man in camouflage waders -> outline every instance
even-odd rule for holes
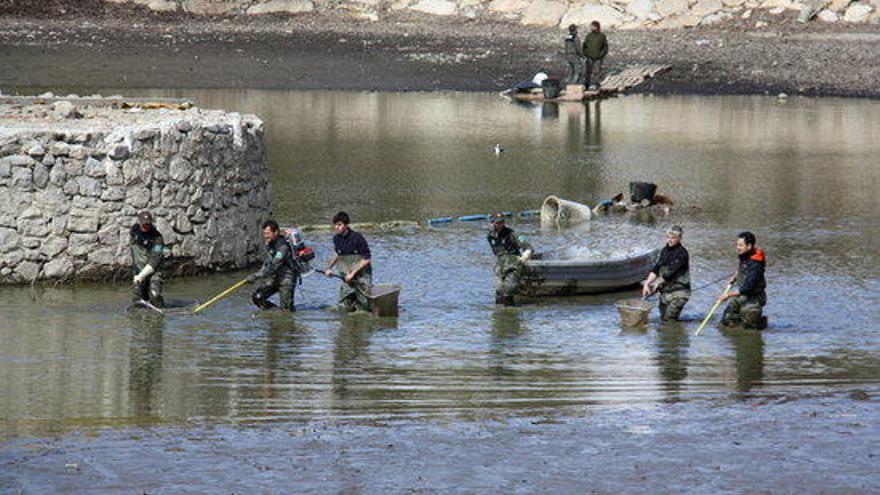
[[[350,218],[346,212],[340,211],[332,219],[335,234],[333,238],[334,250],[334,255],[324,271],[327,276],[333,276],[332,267],[337,266],[343,279],[339,291],[339,306],[349,312],[360,310],[369,312],[371,308],[369,296],[372,284],[371,252],[363,235],[349,228]]]
[[[277,306],[268,300],[273,294],[278,293],[281,309],[287,311],[294,312],[295,285],[300,276],[293,249],[281,231],[277,222],[271,219],[263,222],[261,226],[266,249],[266,256],[260,270],[256,273],[249,275],[246,279],[248,283],[254,283],[259,281],[259,287],[252,293],[252,302],[261,309],[271,309]]]
[[[667,237],[666,246],[662,249],[657,261],[643,284],[643,297],[646,297],[659,289],[659,307],[661,321],[677,321],[683,309],[690,297],[691,291],[689,272],[689,254],[686,248],[681,244],[683,229],[677,225],[666,230]]]
[[[598,88],[604,59],[608,52],[607,36],[601,32],[600,22],[593,20],[590,25],[591,29],[584,39],[582,52],[585,58],[584,75],[584,84],[589,88]]]
[[[491,218],[491,227],[487,239],[496,258],[494,270],[495,280],[495,303],[509,306],[514,305],[514,295],[518,292],[525,267],[524,263],[531,257],[532,249],[526,242],[524,238],[517,238],[513,230],[506,226],[503,214],[494,214]]]
[[[164,306],[162,269],[164,254],[164,244],[162,236],[153,224],[153,215],[147,210],[138,213],[136,223],[130,228],[130,248],[134,275],[133,302],[138,303],[143,301],[147,302],[160,309]]]
[[[760,249],[756,247],[756,238],[753,233],[747,231],[739,234],[736,243],[736,250],[739,260],[737,271],[729,281],[735,288],[726,292],[719,297],[719,302],[729,301],[722,318],[722,325],[728,326],[741,325],[749,329],[764,329],[767,325],[767,319],[763,315],[763,308],[767,303],[765,271],[766,261],[765,253]]]

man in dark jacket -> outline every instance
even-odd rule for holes
[[[734,289],[727,291],[719,297],[719,302],[730,301],[725,309],[722,320],[722,324],[728,326],[742,324],[745,328],[756,329],[766,328],[767,321],[763,314],[763,308],[767,303],[765,274],[766,258],[764,252],[756,246],[756,239],[753,233],[747,231],[739,234],[736,243],[736,250],[739,259],[738,270],[729,281],[730,285],[737,285]]]
[[[340,285],[338,303],[340,307],[349,312],[360,310],[370,312],[370,296],[372,288],[372,267],[371,252],[367,242],[363,235],[349,228],[350,218],[346,212],[340,210],[332,219],[335,234],[333,238],[334,250],[334,255],[327,265],[325,271],[326,276],[333,276],[332,268],[336,266],[340,271],[343,279]]]
[[[533,248],[517,237],[513,230],[506,226],[503,214],[494,214],[491,218],[491,226],[487,239],[496,258],[494,270],[495,278],[495,296],[496,304],[514,305],[514,296],[519,289],[522,275],[524,270],[524,264],[531,256]]]
[[[295,312],[294,299],[295,284],[299,277],[298,267],[293,250],[286,238],[282,234],[276,221],[270,219],[263,222],[261,226],[266,249],[266,256],[260,270],[246,278],[248,283],[254,283],[259,282],[259,287],[252,293],[252,299],[255,305],[261,309],[271,309],[277,306],[268,300],[273,294],[278,293],[281,309]]]
[[[660,291],[659,302],[660,317],[664,321],[677,320],[690,297],[691,289],[689,271],[689,255],[687,250],[681,243],[683,229],[676,225],[667,230],[667,244],[662,250],[656,263],[643,284],[643,296],[645,297],[658,290]]]
[[[163,281],[162,272],[164,243],[162,236],[153,224],[153,215],[147,210],[138,213],[136,223],[130,228],[130,248],[134,278],[133,302],[137,303],[145,301],[158,308],[164,307],[163,293]]]
[[[583,50],[577,30],[576,24],[571,24],[568,28],[569,34],[564,38],[565,57],[567,68],[566,84],[583,84],[584,60]]]
[[[605,34],[601,32],[600,23],[595,20],[591,22],[591,31],[585,38],[583,44],[583,53],[585,57],[585,84],[588,88],[594,85],[598,87],[599,80],[601,73],[604,57],[607,55],[608,49],[607,39]],[[593,74],[595,74],[596,81],[593,85]]]

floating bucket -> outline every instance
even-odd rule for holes
[[[542,204],[540,215],[541,215],[541,226],[545,228],[550,227],[571,226],[582,222],[589,221],[591,216],[591,210],[589,206],[572,201],[559,198],[551,195],[546,198]]]
[[[373,314],[378,317],[398,317],[398,298],[401,288],[400,286],[387,284],[380,284],[371,286],[369,295],[370,303],[370,307]]]
[[[631,327],[637,327],[645,325],[648,321],[648,317],[653,305],[640,299],[630,299],[617,302],[616,305],[620,315],[621,322],[624,326]]]

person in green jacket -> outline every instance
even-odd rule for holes
[[[145,210],[138,213],[137,220],[130,228],[130,249],[132,261],[133,279],[133,302],[138,303],[144,301],[158,308],[164,307],[163,290],[163,276],[162,272],[164,257],[164,242],[162,236],[154,225],[153,214]]]
[[[608,45],[606,35],[601,32],[600,22],[593,20],[590,25],[591,31],[585,36],[583,44],[583,53],[585,57],[585,84],[587,88],[594,87],[598,88],[604,58],[607,54],[608,50]],[[595,84],[592,77],[595,73]]]

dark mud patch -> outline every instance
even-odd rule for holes
[[[0,448],[0,491],[19,493],[130,492],[163,493],[183,487],[194,493],[272,493],[284,486],[298,493],[536,493],[729,493],[864,493],[875,487],[880,428],[866,427],[878,413],[878,403],[831,397],[760,406],[748,401],[713,407],[700,403],[602,409],[577,417],[528,419],[487,417],[484,421],[403,422],[384,425],[322,422],[237,428],[231,426],[110,430],[91,437],[79,433],[56,439],[13,442]]]

